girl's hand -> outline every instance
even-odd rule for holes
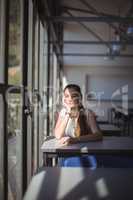
[[[59,145],[64,146],[64,145],[68,145],[70,143],[70,139],[72,139],[68,136],[64,136],[66,137],[62,137],[59,141]]]
[[[73,107],[72,109],[71,107],[70,118],[78,118],[79,116],[79,112],[77,108]]]
[[[63,105],[67,110],[68,113],[72,112],[71,111],[71,107],[68,105],[67,104],[63,98]]]

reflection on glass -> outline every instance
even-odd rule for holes
[[[3,104],[2,95],[0,95],[0,199],[3,199]]]
[[[36,171],[38,166],[38,106],[37,95],[35,91],[33,96],[34,106],[34,125],[33,130],[34,128],[33,135],[33,148],[32,146],[33,154],[33,175]],[[37,48],[39,47],[38,42],[38,34],[39,22],[38,15],[36,15],[35,22],[35,36],[34,41],[35,45],[34,52],[35,57],[34,58],[34,82],[33,86],[38,92],[38,73],[39,67],[38,58],[39,60],[38,53],[39,49]]]
[[[9,62],[8,71],[8,83],[11,84],[16,85],[20,85],[21,83],[22,78],[21,75],[20,58],[21,54],[20,49],[21,51],[20,40],[20,30],[21,32],[20,23],[20,15],[21,17],[20,10],[20,1],[18,0],[10,0],[10,8],[9,25],[9,51],[8,64]]]
[[[22,187],[21,177],[22,167],[21,169],[22,164],[21,159],[21,149],[22,143],[21,145],[22,139],[21,128],[21,124],[22,118],[21,120],[22,112],[21,94],[9,94],[8,97],[8,124],[7,122],[8,126],[8,174],[9,184],[8,189],[9,187],[8,195],[8,199],[12,199],[13,200],[18,199],[16,200],[21,199],[21,185]]]
[[[4,72],[3,57],[4,57],[3,54],[3,44],[4,40],[3,42],[4,38],[3,40],[4,31],[2,31],[3,27],[3,12],[1,12],[5,9],[2,8],[2,3],[0,0],[0,83],[3,83],[3,80],[4,76],[3,78]]]

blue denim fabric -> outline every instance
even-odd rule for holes
[[[60,158],[59,161],[59,166],[64,167],[87,167],[91,169],[96,169],[97,167],[97,162],[95,156],[89,155],[89,156],[87,155],[83,155],[85,156],[80,156],[82,157],[78,156],[65,158]]]
[[[89,155],[82,155],[84,156],[79,156],[64,158],[60,158],[59,161],[59,166],[64,167],[87,167],[91,169],[96,169],[97,167],[112,168],[133,168],[133,156],[127,156],[121,155],[123,156],[115,155],[101,155],[95,156]]]

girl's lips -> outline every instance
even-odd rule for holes
[[[74,103],[70,103],[67,105],[71,106],[76,105]]]

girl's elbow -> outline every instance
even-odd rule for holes
[[[98,139],[101,140],[103,139],[103,135],[101,131],[99,132],[98,133]]]
[[[59,133],[58,134],[56,130],[54,130],[54,134],[55,138],[59,140],[60,138],[61,140],[61,135]]]
[[[60,135],[55,135],[56,139],[59,139],[57,140],[61,139],[61,136]]]

